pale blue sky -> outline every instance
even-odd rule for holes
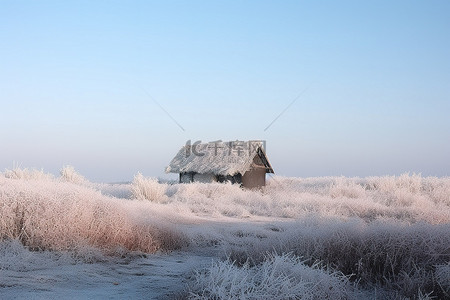
[[[450,1],[88,1],[0,1],[0,169],[11,168],[14,164],[55,173],[64,165],[70,164],[90,180],[107,182],[129,180],[139,171],[148,176],[164,176],[164,168],[188,138],[194,141],[266,139],[269,158],[277,174],[291,176],[326,176],[330,175],[363,176],[420,172],[424,175],[449,176],[450,170]],[[306,92],[265,132],[267,126],[306,87]],[[148,95],[145,90],[186,130],[181,130]]]

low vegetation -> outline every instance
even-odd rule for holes
[[[417,174],[396,176],[357,178],[333,177],[311,178],[293,178],[273,177],[263,190],[243,190],[236,185],[215,183],[169,184],[137,174],[132,183],[118,186],[90,183],[70,167],[65,167],[58,178],[40,171],[21,169],[7,170],[0,175],[0,240],[14,240],[31,250],[84,251],[96,249],[104,254],[127,253],[138,251],[147,253],[184,247],[186,251],[207,251],[218,258],[208,268],[196,270],[184,295],[193,299],[443,299],[450,299],[450,178],[423,177]]]
[[[150,253],[160,250],[166,250],[178,248],[186,242],[183,236],[168,223],[164,223],[161,218],[150,208],[144,208],[138,203],[104,196],[98,191],[92,188],[56,179],[42,179],[41,174],[35,179],[32,172],[30,176],[23,176],[19,179],[10,179],[8,175],[0,177],[0,239],[18,239],[24,245],[37,250],[81,250],[87,247],[94,247],[101,250],[105,253],[112,253],[116,251],[140,251]],[[63,173],[64,178],[68,173]]]

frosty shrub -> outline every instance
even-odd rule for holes
[[[268,183],[264,192],[277,202],[275,209],[269,210],[274,214],[295,218],[305,216],[311,213],[315,213],[325,217],[357,217],[367,221],[393,219],[405,222],[414,222],[423,221],[435,224],[446,223],[450,222],[450,178],[422,177],[418,175],[404,174],[398,177],[394,176],[359,178],[326,177],[322,178],[290,178],[276,177]]]
[[[334,198],[344,197],[347,198],[362,198],[366,196],[364,187],[363,187],[359,184],[353,180],[340,177],[341,178],[337,178],[331,187],[329,192],[331,197]]]
[[[450,261],[446,264],[440,265],[436,265],[436,276],[437,282],[440,287],[445,293],[446,296],[450,298]]]
[[[450,299],[450,178],[423,177],[419,174],[361,178],[328,177],[314,178],[300,178],[272,177],[261,191],[245,190],[236,185],[217,183],[163,184],[154,179],[137,174],[131,184],[114,185],[83,183],[72,168],[66,168],[61,180],[55,180],[42,172],[17,169],[3,173],[0,177],[0,240],[15,241],[2,251],[21,251],[17,244],[25,245],[27,249],[72,250],[71,253],[84,253],[85,260],[96,261],[101,253],[129,253],[134,250],[152,252],[162,249],[174,249],[187,245],[189,250],[198,251],[212,257],[221,256],[229,259],[215,264],[208,269],[200,271],[192,278],[196,283],[191,286],[192,298],[223,299],[243,298],[248,299],[280,298],[307,299],[313,293],[320,295],[317,299],[348,299],[365,292],[363,299]],[[317,261],[328,267],[318,267]]]
[[[87,187],[65,182],[42,180],[19,181],[0,177],[0,239],[17,239],[24,245],[34,249],[65,250],[77,250],[95,247],[106,253],[113,253],[120,248],[132,251],[154,252],[160,250],[177,248],[186,243],[186,239],[161,218],[159,213],[148,207],[143,207],[139,201],[125,201],[104,196],[100,192]]]
[[[134,178],[131,187],[132,194],[135,199],[142,200],[147,200],[155,202],[166,202],[168,198],[165,194],[167,188],[167,184],[161,184],[154,178],[148,178],[144,177],[140,172]]]
[[[63,167],[60,171],[60,179],[63,181],[78,184],[85,184],[89,182],[82,176],[82,175],[77,172],[76,171],[73,166],[68,165]]]
[[[258,204],[253,202],[259,200],[253,195],[258,195],[257,192],[247,191],[242,190],[238,185],[233,185],[229,183],[196,183],[186,184],[176,184],[168,187],[167,192],[173,203],[182,203],[190,211],[197,215],[210,216],[215,216],[220,215],[232,217],[241,217],[250,215],[249,209],[253,207],[257,210]]]
[[[3,175],[6,178],[14,179],[31,180],[51,180],[54,178],[53,175],[46,173],[42,170],[30,169],[26,169],[28,168],[22,169],[18,167],[17,167],[11,170],[7,169],[6,169]]]
[[[216,262],[210,268],[195,273],[195,282],[191,288],[190,299],[253,299],[257,300],[264,299],[357,299],[356,289],[345,276],[338,272],[329,271],[316,264],[309,266],[305,265],[298,257],[288,254],[282,255],[270,255],[260,264],[252,266],[245,264],[241,266],[237,266],[230,260]]]
[[[424,180],[420,174],[415,174],[404,173],[403,175],[397,176],[371,177],[367,178],[367,184],[369,189],[378,190],[382,192],[391,192],[395,191],[399,189],[406,189],[408,192],[418,194],[423,188],[424,181],[427,181],[434,178],[428,178]]]
[[[378,284],[398,292],[405,297],[414,297],[421,292],[440,297],[444,296],[448,287],[443,282],[449,278],[448,267],[448,262],[450,255],[450,223],[437,225],[422,223],[410,225],[398,222],[379,222],[367,223],[356,219],[345,222],[334,219],[321,219],[311,218],[291,224],[284,224],[282,233],[275,239],[267,239],[251,245],[237,245],[231,252],[231,259],[242,263],[249,260],[254,264],[258,264],[265,259],[266,253],[274,250],[279,254],[291,252],[306,259],[306,263],[313,264],[317,261],[321,261],[366,286]]]
[[[398,220],[412,223],[422,221],[434,224],[450,223],[450,179],[429,177],[417,179],[418,174],[410,180],[407,174],[399,177],[353,178],[332,177],[316,178],[293,178],[275,177],[269,180],[267,186],[261,191],[243,190],[237,185],[214,183],[201,183],[177,184],[166,186],[165,194],[169,197],[168,205],[181,206],[195,214],[210,217],[222,216],[235,218],[264,217],[294,219],[305,217],[312,214],[324,217],[336,217],[344,219],[354,217],[370,222],[377,220]],[[162,187],[153,181],[156,190]]]

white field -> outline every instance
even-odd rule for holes
[[[138,174],[132,184],[93,184],[69,167],[64,167],[59,178],[36,170],[17,169],[0,172],[0,299],[85,299],[100,298],[123,299],[431,299],[450,299],[450,178],[439,178],[410,175],[362,178],[329,177],[313,178],[271,178],[263,191],[249,191],[230,184],[162,184]]]

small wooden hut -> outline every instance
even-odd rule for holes
[[[258,188],[264,186],[266,173],[275,173],[269,162],[264,149],[265,141],[235,141],[227,142],[217,141],[206,143],[196,143],[192,144],[188,143],[182,147],[166,169],[166,173],[179,173],[179,183],[200,182],[229,182],[239,184],[245,188]]]

